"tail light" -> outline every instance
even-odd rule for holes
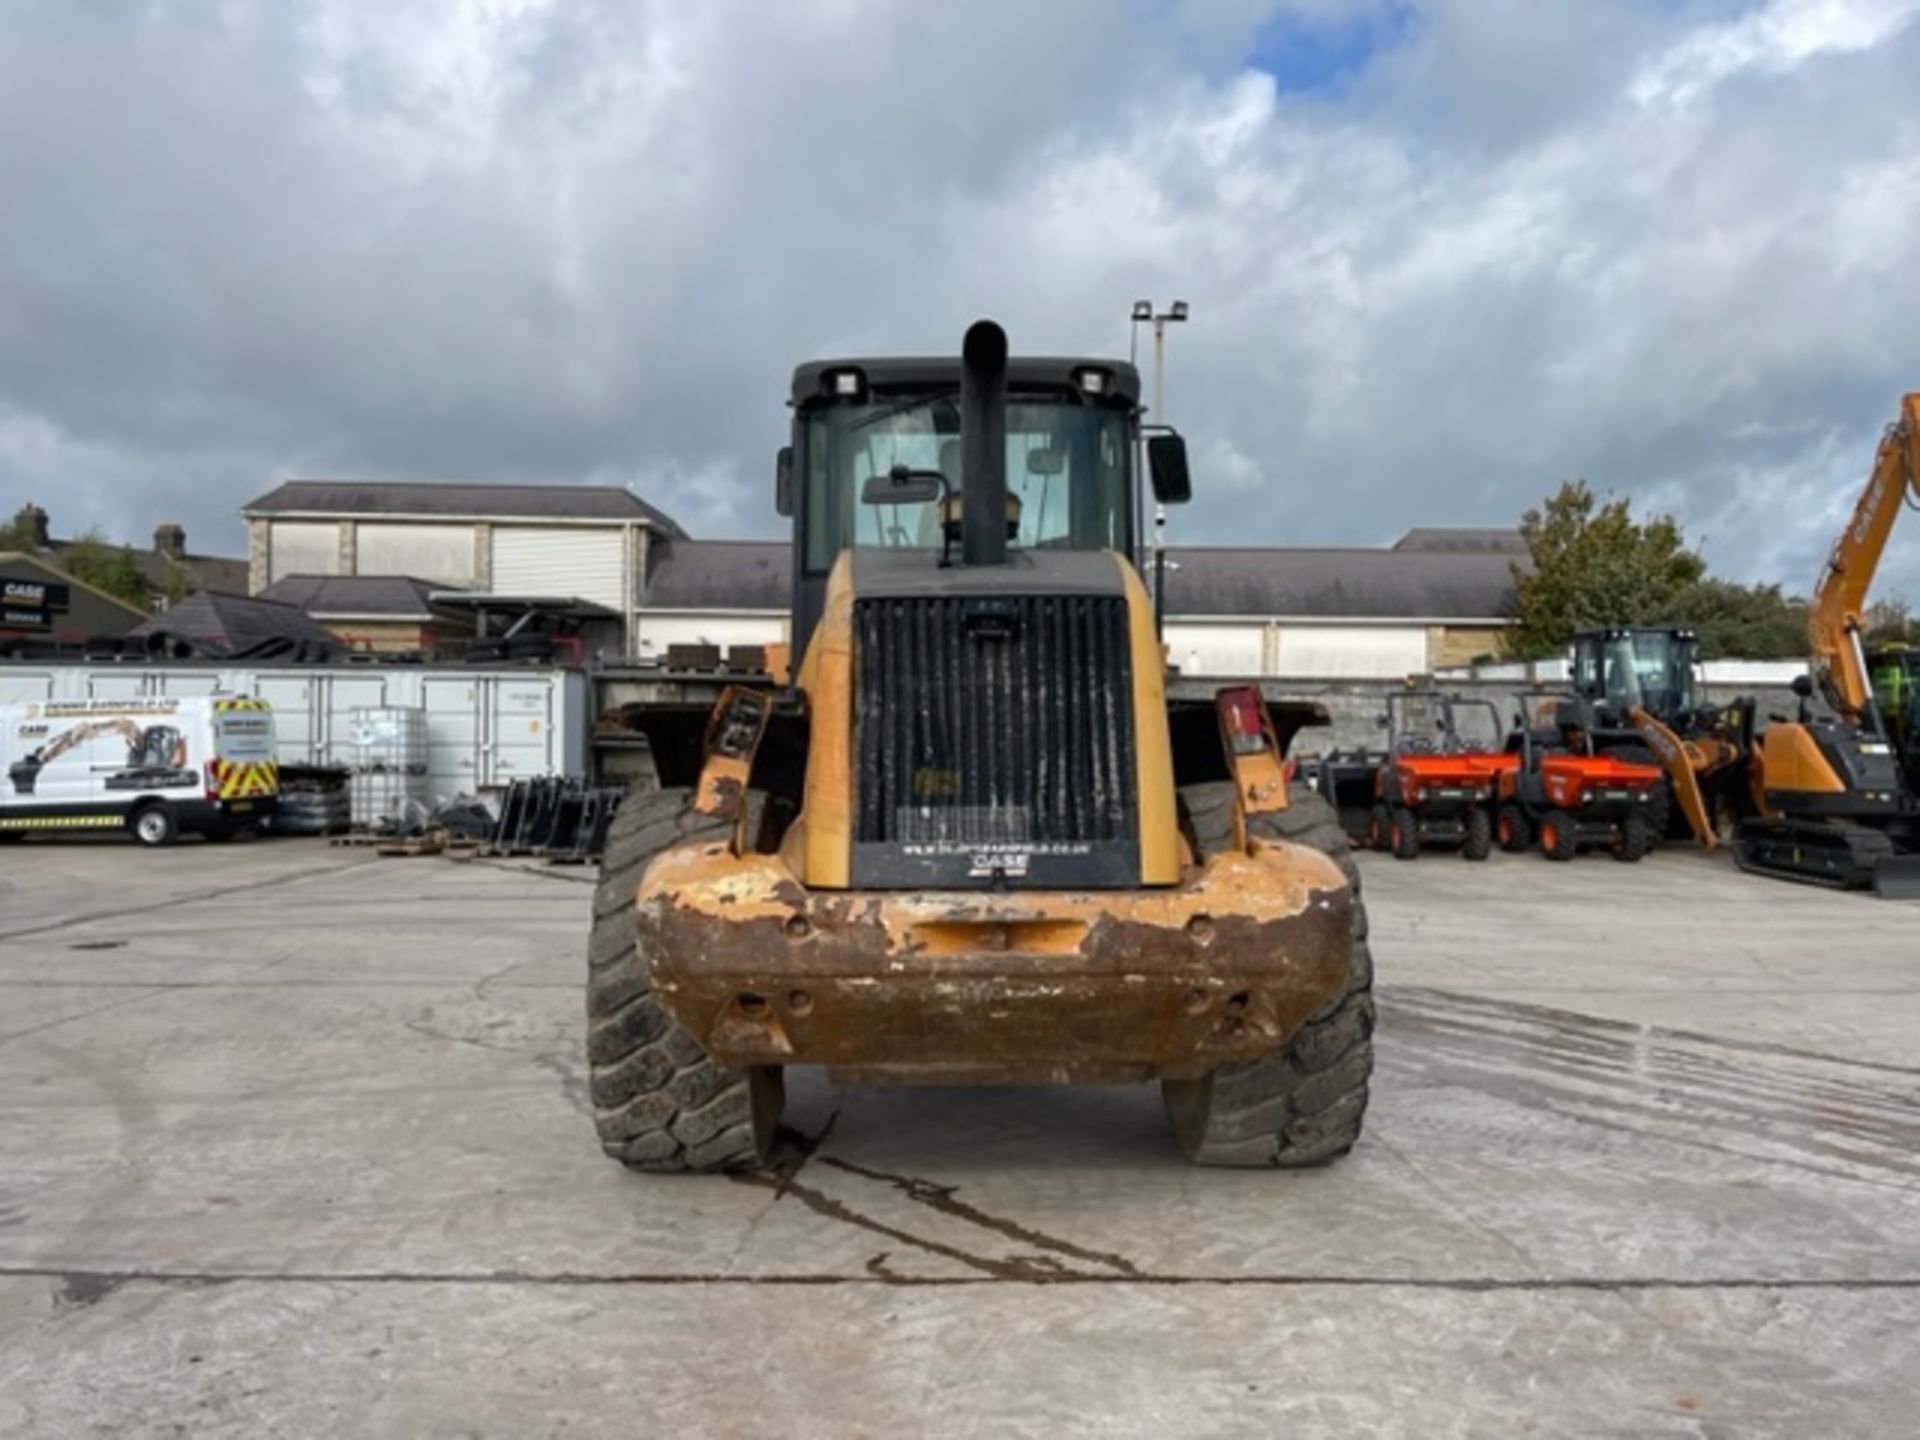
[[[209,760],[203,764],[204,782],[204,795],[207,800],[216,800],[219,796],[219,783],[216,771],[216,762]]]
[[[1258,753],[1269,749],[1264,703],[1259,691],[1251,686],[1220,690],[1216,696],[1216,706],[1227,747],[1232,754],[1240,755]]]

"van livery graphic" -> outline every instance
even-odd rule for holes
[[[127,759],[125,767],[105,777],[103,784],[107,790],[143,789],[192,784],[199,777],[188,765],[186,735],[174,725],[164,724],[143,727],[122,715],[80,723],[55,736],[11,765],[8,772],[16,794],[33,795],[39,772],[68,750],[104,733],[118,733],[127,743]]]

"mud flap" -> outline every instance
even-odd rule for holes
[[[1920,854],[1884,856],[1880,859],[1874,869],[1874,891],[1882,899],[1920,901]]]

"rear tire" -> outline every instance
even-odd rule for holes
[[[1485,861],[1492,849],[1492,818],[1486,809],[1477,806],[1467,813],[1465,825],[1466,832],[1462,847],[1462,855],[1470,861]]]
[[[1518,805],[1510,803],[1500,807],[1497,825],[1499,846],[1505,853],[1524,853],[1530,846],[1532,841],[1531,826],[1525,811]]]
[[[1352,891],[1352,948],[1345,982],[1280,1049],[1259,1060],[1222,1069],[1198,1080],[1164,1080],[1161,1092],[1176,1138],[1191,1161],[1208,1166],[1301,1168],[1325,1164],[1350,1150],[1359,1138],[1367,1105],[1375,1014],[1367,924],[1360,877],[1334,809],[1309,789],[1294,787],[1287,810],[1249,817],[1249,831],[1258,838],[1287,841],[1323,852],[1340,868]],[[1182,788],[1183,807],[1195,818],[1212,810],[1204,794],[1225,786],[1200,785]],[[1202,855],[1220,852],[1228,841],[1225,830],[1199,834]]]
[[[649,1171],[721,1171],[750,1169],[766,1163],[785,1097],[778,1068],[728,1069],[715,1063],[650,990],[646,960],[638,951],[633,899],[641,874],[660,852],[683,843],[727,839],[733,822],[692,811],[690,790],[631,791],[623,801],[607,837],[594,898],[587,989],[587,1047],[595,1127],[605,1153],[633,1169]]]
[[[162,802],[154,802],[140,808],[129,819],[128,824],[134,836],[142,845],[153,848],[169,845],[179,836],[178,823],[170,807]]]
[[[1379,853],[1388,853],[1392,850],[1391,835],[1391,810],[1383,801],[1375,805],[1372,812],[1369,834],[1370,848]]]
[[[1555,809],[1548,812],[1542,819],[1540,833],[1541,849],[1548,859],[1560,862],[1573,860],[1578,852],[1578,827],[1572,816],[1567,811]]]
[[[1391,851],[1396,859],[1407,860],[1418,859],[1421,847],[1418,819],[1414,811],[1407,807],[1402,806],[1393,808],[1390,827]]]

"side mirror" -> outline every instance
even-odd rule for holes
[[[1802,700],[1810,700],[1814,694],[1814,685],[1810,675],[1803,673],[1794,676],[1790,683],[1790,689],[1795,696]]]
[[[903,464],[894,466],[888,474],[869,476],[862,487],[862,502],[869,505],[923,504],[940,500],[947,490],[943,472],[911,469]]]
[[[791,517],[794,509],[793,484],[793,450],[790,445],[779,448],[776,458],[776,512],[783,518]]]
[[[1191,484],[1184,439],[1176,434],[1154,435],[1147,443],[1147,457],[1154,500],[1161,504],[1184,504],[1191,500]]]

